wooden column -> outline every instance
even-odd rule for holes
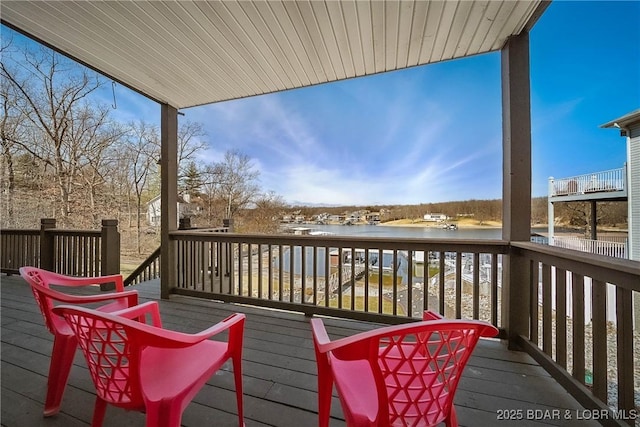
[[[502,73],[503,141],[503,239],[509,241],[530,241],[531,205],[531,134],[529,58],[529,33],[525,30],[520,35],[509,38],[503,49],[501,65]],[[519,335],[528,336],[529,326],[529,297],[530,267],[528,261],[511,253],[504,259],[503,294],[503,325],[507,330],[510,346],[513,347],[514,339]]]
[[[161,157],[160,161],[161,175],[161,289],[161,298],[169,298],[170,289],[175,286],[177,276],[175,243],[169,240],[169,233],[176,230],[178,225],[177,200],[177,181],[178,175],[177,142],[178,123],[177,118],[177,109],[167,104],[161,104]]]

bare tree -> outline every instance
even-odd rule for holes
[[[279,227],[279,215],[287,208],[287,204],[282,197],[273,192],[258,194],[253,203],[253,208],[247,209],[243,212],[244,219],[242,229],[245,232],[269,234],[277,232]]]
[[[259,172],[255,170],[250,158],[246,155],[238,151],[233,150],[226,152],[223,160],[215,165],[214,170],[214,175],[217,179],[220,191],[219,192],[220,196],[223,197],[226,203],[226,214],[227,218],[233,218],[236,213],[240,210],[248,207],[260,192],[258,184]]]
[[[53,168],[59,195],[59,212],[63,220],[67,219],[70,212],[71,196],[77,174],[82,167],[81,163],[85,157],[87,147],[84,130],[80,129],[81,123],[91,123],[90,127],[97,125],[95,120],[81,120],[80,116],[92,110],[87,107],[87,97],[102,85],[99,76],[49,50],[43,48],[35,52],[25,50],[19,55],[4,55],[0,67],[1,76],[16,94],[16,107],[32,128],[32,135],[41,139],[39,144],[35,144],[33,140],[24,140],[14,141],[23,149]]]
[[[16,105],[17,98],[11,85],[4,78],[0,82],[0,100],[1,104],[0,131],[0,142],[2,145],[2,160],[0,172],[0,178],[2,185],[3,202],[4,210],[2,217],[5,223],[4,226],[14,226],[15,171],[14,166],[14,157],[17,145],[16,142],[22,139],[20,134],[23,130],[22,124],[25,118]]]
[[[188,121],[179,124],[177,137],[178,139],[178,151],[177,155],[179,167],[179,177],[184,177],[189,166],[189,163],[193,161],[196,155],[204,150],[208,147],[208,143],[203,139],[206,135],[202,124],[198,122],[193,122]]]
[[[159,138],[158,129],[142,121],[131,125],[131,130],[125,141],[126,147],[123,151],[128,157],[128,165],[130,185],[131,190],[135,198],[136,218],[136,244],[138,253],[140,253],[141,249],[142,208],[145,194],[149,194],[149,183],[154,173],[156,173],[159,156],[158,144]]]

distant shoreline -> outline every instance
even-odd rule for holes
[[[378,223],[378,226],[401,227],[432,228],[442,228],[443,223],[439,222],[430,222],[418,220],[403,219]],[[478,220],[466,219],[449,222],[456,225],[460,229],[498,229],[502,228],[502,221],[483,221],[482,225]],[[577,227],[572,227],[555,225],[556,234],[583,234],[585,231]],[[627,228],[605,227],[602,228],[598,227],[598,233],[628,233]],[[547,229],[548,224],[534,224],[531,229]]]
[[[442,228],[443,223],[439,222],[433,222],[405,219],[397,220],[379,223],[378,226],[393,226],[429,228]],[[502,223],[498,221],[485,221],[481,224],[476,220],[461,220],[459,221],[452,221],[451,224],[455,224],[458,228],[473,229],[494,229],[502,227]]]

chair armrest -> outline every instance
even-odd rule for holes
[[[53,300],[63,303],[76,304],[85,304],[124,299],[129,299],[128,306],[136,305],[138,301],[138,292],[134,290],[93,295],[76,295],[68,294],[38,285],[31,285],[38,290],[37,291],[42,293]]]
[[[220,333],[228,329],[236,328],[245,322],[246,316],[241,313],[234,313],[223,320],[214,325],[209,328],[198,333],[192,335],[199,338],[198,341],[204,340]]]
[[[146,318],[147,313],[151,315],[151,325],[158,328],[162,328],[162,324],[157,301],[150,301],[139,305],[131,306],[128,308],[112,312],[111,314],[117,316],[124,317],[124,318],[137,320],[147,325]]]
[[[240,313],[235,313],[225,319],[198,333],[192,334],[165,329],[157,328],[153,329],[154,338],[150,341],[150,345],[161,347],[174,347],[172,348],[184,347],[196,344],[224,331],[229,330],[229,346],[232,347],[234,343],[239,342],[241,343],[244,323],[246,316]],[[147,330],[148,326],[144,325],[140,325],[139,329]]]
[[[314,337],[314,341],[318,347],[321,353],[325,353],[320,349],[330,343],[331,341],[326,331],[326,329],[322,320],[318,318],[312,318],[310,321],[312,332]]]
[[[440,320],[444,319],[444,316],[439,313],[435,312],[431,310],[425,310],[423,313],[423,321],[436,320]]]
[[[377,334],[378,330],[363,332],[347,337],[331,341],[327,333],[322,319],[318,318],[314,318],[310,320],[314,341],[316,348],[319,353],[325,353],[360,340]]]
[[[83,286],[96,285],[108,283],[114,283],[116,292],[122,292],[124,289],[123,278],[120,274],[100,276],[86,277],[65,276],[54,273],[53,274],[49,272],[47,279],[51,285],[72,286]]]

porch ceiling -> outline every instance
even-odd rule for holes
[[[1,22],[42,42],[156,101],[182,108],[295,88],[458,58],[501,49],[508,37],[531,27],[547,3],[540,0],[522,1],[355,1],[241,1],[237,2],[173,1],[32,1],[2,1]]]

